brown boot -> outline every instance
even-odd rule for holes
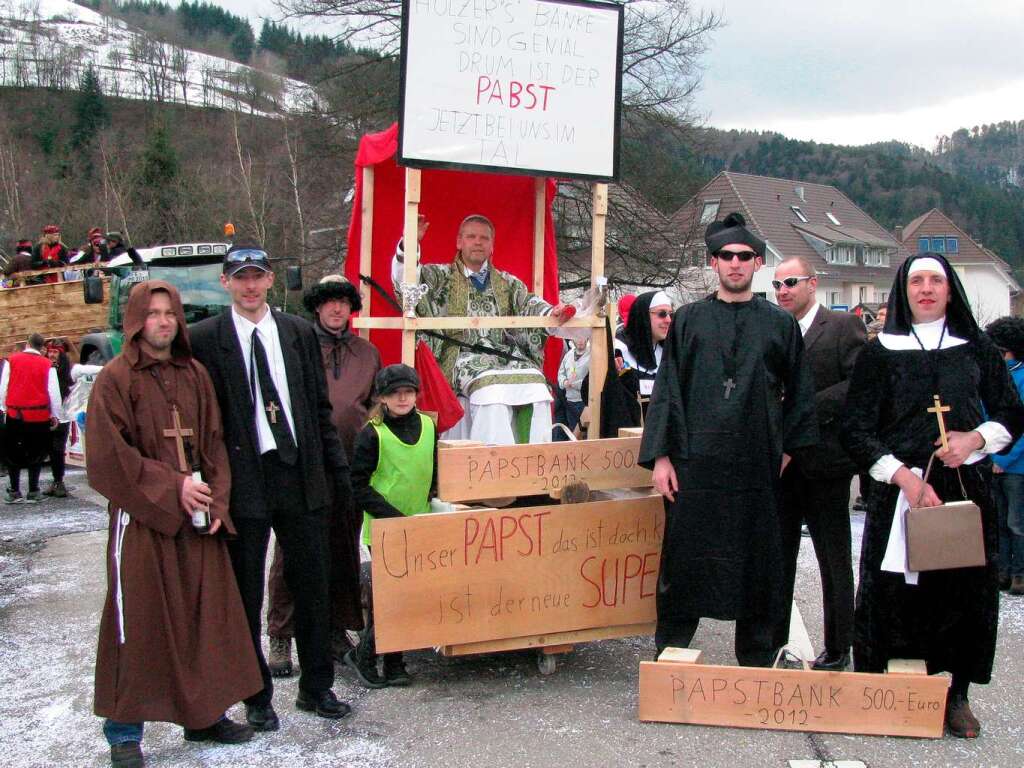
[[[1011,584],[1008,590],[1009,594],[1017,596],[1024,595],[1024,576],[1020,575],[1014,575],[1012,578]]]
[[[144,759],[140,743],[136,741],[131,741],[118,744],[111,746],[110,751],[112,768],[142,768],[144,765]]]
[[[960,738],[975,738],[979,736],[981,728],[980,723],[971,710],[967,697],[963,695],[951,694],[947,703],[946,718],[946,724],[949,731],[953,736]]]
[[[268,661],[268,666],[272,677],[278,678],[291,676],[293,672],[291,653],[292,639],[287,637],[271,637],[269,638],[270,654]]]

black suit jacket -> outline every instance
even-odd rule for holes
[[[344,449],[331,421],[331,409],[319,344],[311,324],[300,318],[271,310],[277,326],[288,379],[288,386],[300,464],[298,468],[305,480],[305,503],[308,511],[324,509],[332,503],[332,493],[339,484],[343,488],[348,487],[348,465]],[[217,316],[203,320],[189,329],[193,354],[209,370],[221,409],[232,478],[229,513],[235,518],[264,518],[268,515],[264,499],[262,471],[252,398],[243,357],[230,309]]]
[[[852,477],[856,472],[856,467],[839,442],[842,411],[857,355],[866,343],[866,329],[862,320],[854,314],[832,311],[821,305],[804,338],[805,360],[810,366],[815,386],[815,402],[821,439],[818,445],[798,450],[793,456],[794,466],[806,476],[812,478],[831,478]]]

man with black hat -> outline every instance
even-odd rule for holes
[[[268,255],[259,245],[240,242],[231,247],[225,257],[221,283],[232,299],[231,310],[196,324],[191,335],[194,353],[210,372],[222,411],[232,477],[230,508],[239,535],[229,548],[263,678],[263,690],[245,700],[248,723],[258,730],[276,730],[280,723],[272,705],[273,682],[260,645],[266,551],[272,528],[284,552],[284,577],[295,599],[295,629],[301,673],[296,707],[327,718],[340,718],[351,710],[333,694],[334,667],[330,654],[330,637],[326,524],[331,506],[347,504],[350,494],[348,463],[332,419],[320,348],[314,331],[305,320],[271,310],[266,299],[274,279]]]
[[[996,515],[991,494],[991,454],[1007,451],[1024,430],[1024,408],[998,349],[978,328],[957,273],[941,254],[927,253],[911,256],[901,265],[892,287],[884,331],[861,351],[851,377],[840,437],[849,454],[870,476],[856,605],[853,657],[856,672],[884,672],[890,658],[925,659],[929,673],[951,672],[945,724],[954,737],[975,738],[982,728],[968,701],[970,683],[986,684],[991,680],[999,616]],[[928,507],[961,500],[965,497],[980,507],[984,565],[919,572],[909,570],[902,518],[910,507]],[[944,421],[941,432],[935,407],[943,408]]]
[[[319,342],[332,410],[332,421],[341,439],[347,457],[352,458],[356,435],[367,423],[369,409],[372,403],[374,379],[381,366],[379,353],[375,346],[351,331],[349,325],[350,314],[362,310],[361,298],[354,285],[340,275],[328,275],[305,292],[303,299],[306,309],[315,316],[314,327]],[[335,509],[328,526],[329,546],[331,554],[331,645],[334,658],[340,661],[350,647],[345,634],[346,629],[359,630],[363,625],[359,599],[359,559],[356,538],[363,519],[353,508]],[[271,653],[269,664],[273,676],[291,675],[291,642],[294,635],[294,600],[285,583],[281,548],[276,544],[269,579],[268,633]],[[349,520],[340,520],[335,516],[348,513]]]
[[[666,499],[666,524],[657,595],[656,646],[659,654],[666,646],[688,647],[702,616],[736,621],[735,650],[740,665],[770,666],[775,651],[773,631],[781,613],[782,544],[777,505],[780,472],[792,451],[818,442],[813,383],[804,361],[803,340],[795,318],[751,292],[752,275],[762,266],[766,244],[746,228],[743,217],[735,213],[707,227],[705,240],[721,284],[715,294],[677,310],[665,346],[644,428],[639,464],[653,469],[654,486]]]

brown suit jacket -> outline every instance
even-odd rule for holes
[[[866,343],[866,329],[862,320],[854,314],[832,311],[821,305],[804,339],[805,359],[810,366],[815,386],[815,402],[821,439],[818,445],[798,450],[793,457],[794,465],[806,476],[812,478],[831,478],[852,477],[856,472],[855,466],[840,444],[839,437],[842,411],[857,355]]]

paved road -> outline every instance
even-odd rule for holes
[[[1024,599],[1004,596],[995,682],[974,689],[972,702],[984,725],[984,736],[972,742],[806,734],[638,723],[636,716],[639,661],[654,654],[650,637],[586,644],[562,659],[554,676],[539,676],[533,654],[517,653],[449,660],[427,652],[408,654],[415,682],[409,689],[361,690],[340,669],[336,691],[353,702],[355,713],[342,721],[326,722],[294,710],[295,679],[281,683],[275,703],[282,717],[282,730],[234,748],[184,744],[179,728],[162,724],[148,726],[144,744],[148,766],[363,766],[373,768],[398,766],[583,768],[610,766],[740,768],[787,767],[793,759],[859,760],[871,768],[974,766],[1018,768],[1024,764],[1024,709],[1018,681],[1023,680]],[[11,766],[100,766],[109,764],[98,721],[91,713],[94,645],[104,590],[103,567],[106,516],[78,474],[71,477],[78,498],[0,508],[0,715],[5,763]],[[812,551],[806,538],[800,561],[797,602],[807,622],[812,643],[821,646],[820,589]],[[731,624],[704,621],[694,642],[712,663],[733,663]],[[857,538],[862,523],[854,518]]]

